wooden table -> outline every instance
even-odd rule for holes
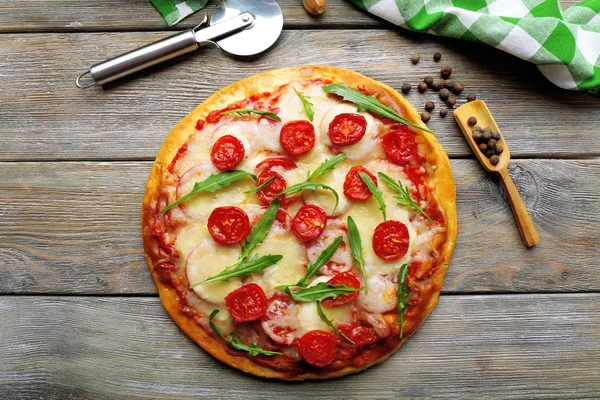
[[[600,99],[581,92],[567,92],[554,87],[531,65],[494,49],[459,41],[397,30],[340,0],[329,0],[329,10],[319,18],[308,17],[298,0],[280,0],[286,20],[285,29],[275,48],[256,62],[236,62],[211,49],[102,89],[77,90],[73,78],[95,62],[166,36],[164,22],[145,0],[66,1],[0,0],[0,377],[0,399],[140,398],[348,398],[477,398],[600,398],[600,385]],[[312,63],[348,67],[399,89],[403,82],[416,83],[448,63],[470,91],[487,101],[503,131],[514,159],[510,171],[541,235],[541,243],[531,250],[523,247],[499,180],[483,171],[474,158],[451,115],[442,120],[435,112],[430,124],[450,158],[456,181],[460,234],[438,306],[416,335],[391,359],[358,375],[322,382],[288,383],[258,379],[238,372],[213,359],[182,334],[163,310],[144,261],[140,233],[140,205],[153,158],[170,128],[212,92],[243,77],[276,68]],[[408,97],[417,108],[437,95],[412,91]],[[177,27],[193,27],[203,17],[199,13]],[[423,56],[417,67],[408,62],[414,51]],[[435,51],[443,53],[443,63],[435,64],[430,59]]]

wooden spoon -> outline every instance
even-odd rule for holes
[[[538,243],[540,239],[533,222],[508,172],[508,163],[511,155],[502,134],[497,142],[503,146],[504,150],[499,156],[500,160],[497,165],[493,165],[488,157],[480,151],[478,145],[472,137],[472,128],[467,121],[469,117],[474,116],[477,120],[477,125],[483,128],[489,127],[494,131],[500,132],[500,131],[485,102],[480,100],[476,100],[465,104],[457,108],[454,112],[454,116],[466,139],[479,161],[487,171],[494,172],[498,174],[506,189],[508,196],[510,205],[523,242],[527,247],[531,247]]]

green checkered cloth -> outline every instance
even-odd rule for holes
[[[171,26],[179,22],[183,19],[201,9],[207,4],[208,0],[150,0],[151,2],[161,14],[169,26]]]
[[[490,45],[535,64],[548,79],[559,87],[567,89],[590,89],[597,94],[600,87],[600,0],[584,0],[571,7],[563,13],[558,0],[351,0],[356,5],[396,25],[415,31],[469,40]]]

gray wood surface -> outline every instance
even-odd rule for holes
[[[140,206],[147,177],[151,166],[150,162],[107,163],[91,162],[64,162],[60,163],[0,163],[0,207],[4,228],[0,234],[0,282],[0,293],[80,293],[114,294],[156,293],[143,257],[140,233]],[[597,187],[600,177],[600,160],[520,160],[512,162],[511,174],[525,201],[541,236],[541,243],[531,250],[522,245],[506,199],[498,181],[486,173],[475,160],[451,160],[457,187],[457,202],[460,228],[456,248],[444,287],[445,292],[484,292],[600,291],[600,274],[596,272],[600,251],[600,194]]]
[[[157,298],[50,297],[8,296],[0,297],[0,320],[11,321],[0,329],[0,390],[7,398],[32,399],[63,399],[67,398],[116,399],[204,398],[211,399],[284,399],[292,397],[299,399],[396,399],[400,398],[507,399],[597,399],[600,376],[600,295],[565,294],[561,295],[536,295],[442,296],[434,312],[411,340],[385,363],[353,376],[321,382],[288,383],[258,379],[231,369],[212,358],[183,335],[164,312]]]
[[[284,31],[275,49],[254,62],[233,61],[212,48],[196,56],[142,73],[107,88],[77,89],[74,85],[75,76],[96,62],[164,36],[165,32],[38,34],[13,34],[0,36],[1,79],[0,128],[0,160],[112,160],[153,159],[165,136],[175,124],[208,96],[228,84],[257,73],[281,67],[318,63],[347,67],[399,89],[404,81],[416,83],[426,75],[436,75],[443,64],[453,65],[455,79],[463,81],[467,87],[459,105],[471,90],[487,102],[504,134],[514,157],[553,157],[600,156],[600,147],[592,145],[600,139],[600,102],[597,97],[581,92],[569,92],[554,87],[530,64],[496,50],[468,43],[412,33],[376,30],[302,31]],[[443,121],[435,111],[430,126],[438,131],[437,138],[452,157],[473,157],[451,114]],[[415,88],[408,97],[420,111],[427,100],[433,99],[439,108],[442,104],[435,92],[420,94]],[[408,60],[416,47],[424,58],[416,67]],[[437,50],[443,51],[443,62],[435,63],[429,58]]]

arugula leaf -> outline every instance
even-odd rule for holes
[[[302,182],[291,186],[285,189],[277,195],[279,196],[283,194],[290,195],[296,194],[300,192],[305,189],[313,190],[320,188],[328,190],[332,192],[335,198],[335,203],[333,211],[334,213],[339,203],[339,196],[336,190],[329,186],[325,184],[319,182],[315,182],[305,181],[307,182]]]
[[[276,114],[272,112],[265,111],[245,108],[230,110],[222,112],[222,114],[226,114],[231,115],[235,117],[239,117],[245,114],[249,115],[253,113],[264,116],[268,118],[276,121],[281,122],[280,117]]]
[[[313,103],[309,100],[311,98],[308,96],[306,96],[301,92],[294,88],[295,93],[297,94],[301,101],[303,105],[304,110],[309,120],[312,122],[314,117],[314,113],[312,107],[313,107]]]
[[[333,285],[325,282],[321,282],[316,285],[308,288],[299,290],[295,292],[292,292],[289,287],[285,287],[284,291],[296,301],[303,302],[320,301],[327,298],[335,299],[340,295],[352,293],[358,290],[360,290],[343,285]]]
[[[398,282],[398,316],[400,328],[400,338],[404,337],[403,336],[403,332],[404,312],[409,306],[410,304],[406,298],[409,292],[410,286],[406,285],[405,284],[407,278],[408,268],[408,264],[403,264],[400,270]]]
[[[365,294],[368,294],[368,288],[367,283],[368,279],[365,268],[365,262],[362,253],[362,245],[360,235],[357,227],[352,217],[348,215],[347,222],[348,234],[348,238],[351,254],[356,264],[362,275],[363,279],[365,283]]]
[[[323,310],[320,301],[316,301],[317,307],[317,311],[319,316],[324,323],[331,327],[334,331],[352,344],[356,343],[353,341],[345,335],[342,331],[338,329],[337,325],[335,324],[333,320],[328,319]]]
[[[218,327],[212,321],[217,314],[220,313],[218,309],[212,311],[209,318],[209,324],[212,330],[232,347],[235,349],[248,352],[250,355],[255,356],[262,354],[268,356],[283,354],[280,352],[271,351],[260,348],[256,342],[253,342],[252,346],[247,345],[241,341],[238,335],[234,331],[230,335],[232,339],[225,337]]]
[[[346,85],[336,84],[323,85],[323,90],[327,93],[332,93],[342,97],[345,100],[354,103],[358,107],[357,112],[368,111],[377,114],[381,116],[424,131],[433,134],[436,132],[413,123],[399,114],[392,108],[385,105],[375,98],[376,97],[366,95]]]
[[[433,222],[431,218],[411,197],[408,191],[408,186],[403,187],[400,181],[397,183],[389,176],[382,172],[378,172],[380,179],[386,183],[389,188],[395,191],[401,195],[392,197],[398,201],[398,205],[414,213],[422,214],[431,222]]]
[[[228,171],[217,174],[212,174],[203,181],[195,183],[193,188],[190,192],[183,196],[178,200],[165,207],[160,211],[163,213],[173,208],[199,192],[204,191],[213,193],[220,189],[224,188],[236,181],[244,178],[248,176],[257,181],[257,177],[253,174],[240,170],[231,170],[233,171]]]
[[[243,261],[233,269],[226,269],[217,275],[210,277],[203,281],[191,285],[190,289],[203,284],[219,281],[226,281],[232,278],[242,278],[252,273],[256,273],[263,274],[264,269],[280,261],[284,257],[281,255],[266,255],[259,258],[257,254],[249,261]]]
[[[275,175],[274,175],[266,181],[257,187],[255,188],[244,192],[244,194],[252,194],[257,192],[261,190],[265,187],[267,186],[275,180],[278,176],[276,173]]]
[[[382,211],[384,222],[386,221],[386,206],[385,202],[383,198],[383,194],[377,187],[372,179],[367,173],[363,171],[359,171],[358,174],[363,181],[367,186],[379,205],[379,209]]]
[[[306,287],[308,284],[308,280],[318,273],[318,270],[330,260],[337,250],[343,240],[343,236],[339,236],[324,250],[322,252],[315,261],[314,263],[307,263],[307,274],[294,286]]]
[[[343,161],[346,157],[346,154],[342,153],[335,156],[330,159],[326,159],[314,172],[308,175],[307,181],[312,181],[315,177],[325,176],[329,171],[334,169],[336,165]]]
[[[274,221],[279,207],[279,199],[275,198],[269,205],[266,211],[253,228],[248,236],[242,244],[242,252],[241,261],[245,260],[256,247],[260,245],[269,232]],[[239,262],[233,266],[239,265]]]

